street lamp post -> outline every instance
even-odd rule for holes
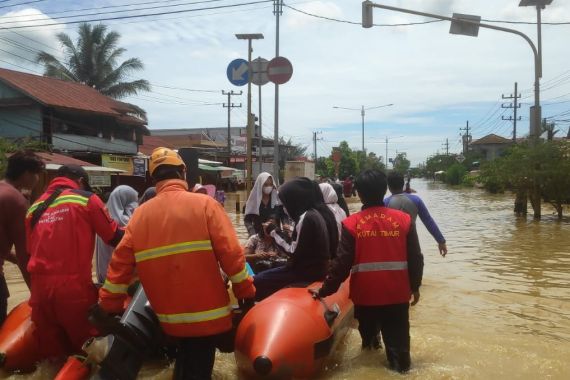
[[[386,107],[393,106],[393,104],[386,104],[381,106],[369,107],[365,108],[364,105],[359,108],[351,108],[345,107],[333,106],[334,109],[340,109],[356,111],[360,111],[361,115],[362,125],[362,151],[364,155],[365,153],[364,135],[365,115],[366,111],[374,109]]]
[[[362,27],[369,28],[373,26],[373,8],[378,8],[426,17],[442,20],[451,21],[452,25],[450,32],[454,34],[461,34],[471,36],[477,36],[479,27],[496,30],[504,32],[518,35],[527,41],[531,48],[534,56],[535,81],[534,86],[534,113],[531,108],[530,138],[534,141],[538,138],[541,118],[540,105],[540,86],[539,82],[542,70],[540,57],[537,48],[530,38],[522,32],[512,29],[481,23],[480,22],[480,17],[465,15],[454,15],[454,17],[449,17],[406,9],[374,3],[371,1],[367,0],[362,2]],[[553,0],[521,0],[521,6],[528,1],[529,5],[540,3],[537,8],[549,3]],[[538,18],[539,32],[540,30],[540,11]]]
[[[251,112],[252,104],[251,90],[252,78],[251,68],[252,48],[252,40],[264,39],[263,34],[257,33],[255,34],[235,34],[236,38],[240,40],[248,40],[248,68],[249,66],[248,78],[247,111],[247,161],[246,168],[247,172],[246,189],[248,197],[252,187],[252,172],[253,168],[252,161],[252,146],[254,123]]]

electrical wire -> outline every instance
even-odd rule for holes
[[[243,6],[267,3],[274,0],[259,0],[243,3],[233,4],[199,8],[188,9],[182,10],[166,11],[142,14],[138,15],[130,15],[111,17],[102,17],[93,19],[68,21],[58,23],[54,23],[30,25],[23,25],[8,27],[1,27],[0,30],[29,29],[27,28],[49,27],[54,26],[78,24],[82,23],[97,22],[117,20],[123,20],[137,18],[143,18],[174,14],[181,14],[209,10],[240,7]]]
[[[296,8],[284,3],[283,6],[292,10],[299,13],[312,17],[340,23],[343,23],[355,25],[362,25],[362,23],[348,20],[343,20],[324,16],[315,14],[305,11]],[[442,22],[445,20],[428,20],[430,21],[416,22],[405,23],[387,24],[373,24],[373,26],[380,27],[392,27],[407,26],[422,25]]]
[[[18,6],[31,4],[46,1],[44,0],[31,0],[21,3],[13,4],[0,6],[0,9],[3,9]],[[12,0],[3,0],[5,1],[1,1],[0,3],[10,1]]]
[[[215,2],[226,1],[224,0],[202,0],[200,1],[188,2],[184,3],[167,5],[157,5],[146,7],[132,9],[128,9],[113,11],[109,11],[90,13],[86,13],[77,15],[63,16],[52,17],[48,14],[44,14],[52,20],[61,20],[82,17],[94,16],[107,15],[111,15],[129,12],[137,12],[147,10],[163,9],[164,8],[168,9],[199,4],[211,3]],[[22,20],[10,21],[0,23],[0,26],[17,23],[39,21],[44,21],[46,17],[42,17],[38,18],[30,18]]]

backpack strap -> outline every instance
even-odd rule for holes
[[[33,229],[49,206],[51,205],[64,190],[64,188],[57,188],[45,201],[36,208],[32,214],[31,219],[31,229]]]

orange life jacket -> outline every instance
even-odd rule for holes
[[[231,222],[221,205],[209,196],[187,192],[186,182],[179,180],[165,180],[157,184],[157,196],[137,209],[130,220],[123,239],[113,254],[104,286],[100,290],[100,306],[107,311],[120,310],[135,267],[149,301],[167,335],[185,337],[214,335],[231,329],[231,311],[228,293],[220,272],[220,267],[230,278],[236,298],[251,298],[256,294],[252,279],[246,271],[244,255]]]
[[[407,255],[407,237],[411,224],[410,216],[400,211],[382,207],[371,207],[349,217],[342,222],[355,239],[355,260],[351,271],[350,296],[355,305],[384,305],[404,303],[409,301],[411,293],[409,281]]]

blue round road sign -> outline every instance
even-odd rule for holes
[[[247,84],[249,80],[249,68],[248,61],[241,59],[235,59],[228,65],[227,70],[227,76],[230,82],[234,85],[239,86],[243,86]]]

